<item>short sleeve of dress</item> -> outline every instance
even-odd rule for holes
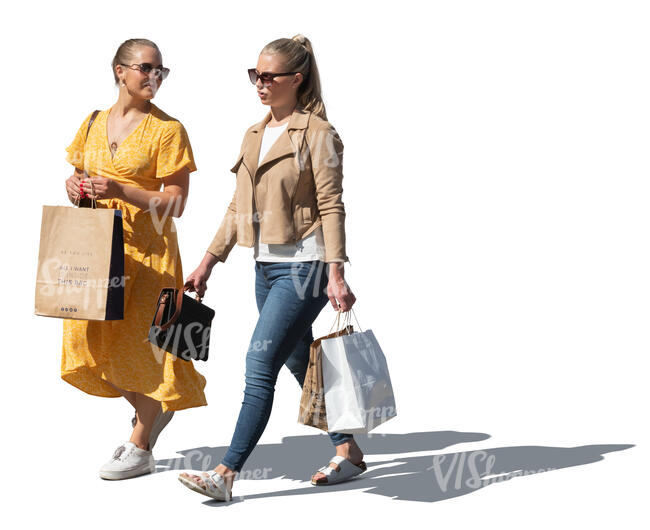
[[[197,171],[192,150],[188,135],[183,125],[177,121],[171,121],[161,137],[157,160],[156,178],[162,178],[173,174],[187,166],[190,172]]]
[[[84,150],[87,132],[88,124],[93,113],[91,112],[85,119],[78,130],[71,144],[66,149],[67,153],[66,160],[71,164],[80,170],[84,170]]]

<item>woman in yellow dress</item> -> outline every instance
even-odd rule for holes
[[[68,195],[73,204],[84,197],[97,199],[97,207],[122,210],[124,234],[124,320],[96,321],[64,319],[61,378],[89,394],[106,397],[125,397],[135,408],[134,428],[129,440],[118,447],[111,458],[100,470],[100,477],[107,479],[123,479],[152,472],[156,468],[151,450],[159,433],[176,410],[206,405],[204,390],[206,379],[194,369],[192,361],[180,360],[149,342],[147,337],[161,287],[182,288],[184,284],[181,260],[173,217],[181,217],[189,190],[189,174],[196,169],[188,136],[182,124],[162,111],[151,102],[169,70],[162,65],[162,56],[156,44],[146,39],[130,39],[121,44],[113,60],[113,73],[120,90],[118,100],[110,109],[100,111],[91,123],[91,114],[85,118],[68,150],[67,160],[75,167],[75,173],[65,182]]]

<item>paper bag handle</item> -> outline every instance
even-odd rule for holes
[[[95,197],[95,190],[93,181],[90,178],[85,170],[84,171],[84,178],[88,178],[91,185],[92,194],[93,196],[91,200],[91,204],[93,209],[97,209],[97,205]],[[75,206],[79,206],[80,199],[80,195],[78,195],[75,200]]]
[[[86,139],[87,139],[90,129],[96,117],[100,111],[96,109],[92,114],[87,127],[86,135]],[[96,198],[95,200],[94,196],[91,200],[91,204],[93,209],[97,208]],[[75,200],[75,206],[79,206],[80,198],[80,194]],[[84,168],[83,174],[85,178],[91,179],[90,177]],[[94,185],[90,179],[92,190],[92,194],[95,195]]]
[[[351,307],[349,311],[343,312],[341,309],[337,310],[337,315],[335,320],[330,329],[328,334],[331,334],[333,328],[334,328],[335,323],[337,328],[341,332],[348,327],[351,323],[350,310],[354,316],[355,321],[356,321],[360,331],[362,331],[361,327],[352,308]],[[340,327],[340,317],[341,313],[345,313],[344,320],[344,324],[343,329],[339,329]]]

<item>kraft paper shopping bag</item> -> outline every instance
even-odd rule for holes
[[[35,297],[35,315],[86,320],[122,320],[124,312],[124,251],[122,213],[120,209],[98,208],[84,208],[61,206],[43,206],[41,230]]]
[[[321,342],[322,340],[350,333],[354,330],[351,325],[343,329],[319,338],[312,342],[310,346],[310,357],[302,389],[298,421],[299,423],[315,427],[322,430],[327,431],[327,416],[324,395],[322,371],[322,355]]]

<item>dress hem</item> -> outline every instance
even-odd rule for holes
[[[69,384],[90,395],[101,397],[114,398],[123,397],[119,391],[115,390],[106,383],[108,380],[104,378],[93,378],[102,382],[100,388],[93,390],[89,389],[87,383],[88,379],[80,374],[78,370],[72,370],[61,374],[61,379]],[[207,402],[204,398],[201,403],[192,404],[181,398],[170,400],[162,400],[155,396],[160,393],[157,390],[150,393],[139,392],[138,390],[122,389],[128,392],[136,392],[147,396],[160,402],[163,413],[168,410],[175,411],[202,406],[207,406]]]

